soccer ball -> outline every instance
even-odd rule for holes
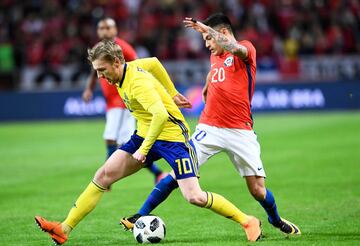
[[[159,243],[165,237],[166,231],[165,225],[161,218],[151,215],[147,215],[149,216],[143,216],[138,219],[134,225],[133,229],[133,233],[134,237],[138,243],[144,244],[149,243]]]

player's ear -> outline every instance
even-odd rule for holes
[[[114,62],[113,64],[117,67],[122,65],[120,59],[117,57],[115,57]]]

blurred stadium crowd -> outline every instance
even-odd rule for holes
[[[206,0],[64,0],[1,0],[0,5],[0,89],[18,88],[19,75],[18,71],[25,67],[41,66],[47,74],[52,74],[56,81],[58,67],[69,64],[77,64],[78,74],[87,73],[90,69],[86,61],[86,49],[97,41],[96,32],[97,21],[105,15],[114,18],[118,24],[119,36],[135,46],[139,57],[156,56],[162,60],[206,59],[209,53],[204,47],[201,35],[183,28],[182,21],[186,15],[202,20],[212,13],[222,11],[232,19],[237,39],[250,39],[256,46],[258,59],[269,58],[276,63],[281,58],[296,60],[299,56],[312,54],[316,55],[329,54],[360,54],[360,0]],[[39,77],[47,75],[41,73]]]

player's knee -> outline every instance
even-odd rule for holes
[[[102,186],[104,185],[104,177],[105,173],[103,167],[99,168],[96,172],[94,177],[94,181],[98,184]]]
[[[107,188],[108,187],[113,183],[113,176],[115,175],[104,167],[102,167],[98,169],[94,177],[94,181],[103,187]]]
[[[185,199],[190,203],[194,205],[202,207],[205,206],[206,202],[207,202],[206,198],[202,193],[196,192],[193,193],[185,194]]]
[[[264,200],[266,195],[266,191],[265,188],[259,185],[255,185],[255,186],[249,188],[251,189],[249,189],[252,196],[257,200]]]

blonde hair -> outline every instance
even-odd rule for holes
[[[115,57],[119,59],[121,63],[125,63],[125,61],[123,53],[121,47],[113,41],[111,40],[103,40],[94,45],[90,50],[90,48],[86,51],[88,51],[88,59],[91,63],[92,62],[98,59],[101,59],[113,64],[115,60]]]

